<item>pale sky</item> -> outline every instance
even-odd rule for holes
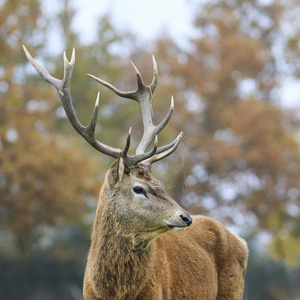
[[[106,12],[110,12],[114,24],[118,27],[128,29],[139,39],[145,41],[159,35],[162,30],[167,30],[172,36],[180,42],[181,41],[192,35],[193,7],[198,3],[204,2],[201,0],[128,0],[124,1],[120,0],[73,0],[79,11],[78,18],[78,30],[82,31],[82,24],[84,24],[84,30],[90,32],[90,35],[85,35],[85,41],[89,42],[93,40],[94,29],[98,18]]]
[[[184,48],[187,44],[187,40],[194,35],[192,23],[195,9],[199,4],[209,0],[112,0],[72,0],[76,9],[77,13],[74,24],[74,28],[80,33],[81,39],[84,43],[89,43],[94,41],[98,21],[107,11],[111,15],[114,26],[123,29],[129,29],[136,37],[139,41],[146,42],[160,35],[162,31],[169,33],[177,44]],[[285,107],[300,109],[300,83],[297,81],[293,81],[288,78],[282,83],[282,87],[279,92],[282,98],[281,105]],[[55,14],[61,10],[62,1],[57,0],[55,1],[44,1],[43,4],[48,14]],[[51,48],[59,44],[59,41],[49,43]],[[58,48],[50,50],[61,53],[64,49]],[[53,22],[53,37],[55,41],[55,22]]]

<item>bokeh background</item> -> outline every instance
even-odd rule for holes
[[[133,150],[142,135],[140,109],[137,104],[118,97],[86,76],[89,72],[124,90],[133,90],[136,86],[136,78],[130,60],[138,67],[146,83],[150,83],[152,78],[151,54],[155,54],[159,70],[159,82],[153,99],[155,123],[161,121],[169,109],[171,94],[175,99],[175,109],[171,122],[159,136],[159,145],[170,143],[182,129],[185,134],[184,142],[174,154],[153,167],[154,175],[164,183],[169,194],[191,213],[208,215],[218,220],[248,241],[250,252],[244,300],[300,300],[300,81],[300,2],[295,0],[272,0],[154,1],[92,1],[0,0],[0,299],[11,300],[57,299],[82,300],[81,289],[92,224],[102,181],[112,160],[98,153],[75,132],[67,120],[54,88],[42,80],[27,61],[22,49],[22,45],[56,77],[63,77],[63,50],[70,59],[72,48],[76,47],[76,62],[71,87],[75,108],[82,124],[89,124],[98,89],[101,93],[97,136],[99,140],[116,147],[123,147],[129,126],[133,128]]]

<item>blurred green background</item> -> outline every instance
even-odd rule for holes
[[[80,138],[67,121],[55,90],[38,76],[26,59],[21,46],[25,45],[36,60],[43,63],[52,75],[61,78],[63,74],[62,53],[65,49],[70,60],[72,48],[76,47],[76,61],[71,90],[78,117],[83,124],[89,124],[98,89],[101,93],[97,136],[99,140],[115,147],[123,147],[129,126],[133,128],[133,150],[142,135],[140,110],[137,104],[120,98],[87,77],[85,73],[91,73],[124,90],[133,90],[136,86],[136,79],[130,60],[138,67],[146,83],[150,84],[152,76],[151,54],[155,55],[159,70],[159,80],[153,103],[155,123],[161,121],[169,109],[171,94],[175,99],[175,109],[171,122],[159,136],[159,145],[170,143],[182,129],[186,135],[182,146],[171,156],[153,167],[154,175],[164,183],[169,194],[191,213],[208,215],[218,220],[248,241],[250,250],[244,300],[300,300],[300,105],[285,105],[299,85],[300,69],[300,5],[299,1],[253,0],[217,0],[193,4],[192,37],[183,45],[166,31],[146,42],[127,29],[116,25],[110,13],[102,14],[95,27],[96,36],[92,42],[84,42],[74,23],[77,11],[71,0],[60,1],[60,9],[41,0],[1,0],[0,5],[0,271],[0,299],[11,300],[57,299],[76,300],[82,299],[82,283],[90,236],[98,195],[104,175],[112,160],[98,153]],[[292,82],[294,87],[282,94],[283,86]],[[161,13],[169,13],[163,7]]]

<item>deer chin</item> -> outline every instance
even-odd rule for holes
[[[180,226],[172,225],[168,224],[168,228],[173,231],[178,232],[176,231],[181,231],[185,230],[187,226]]]

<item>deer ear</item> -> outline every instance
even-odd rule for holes
[[[118,186],[121,181],[122,181],[125,169],[124,159],[123,158],[121,154],[121,152],[118,158],[112,165],[108,173],[108,183],[113,186],[116,187]]]

